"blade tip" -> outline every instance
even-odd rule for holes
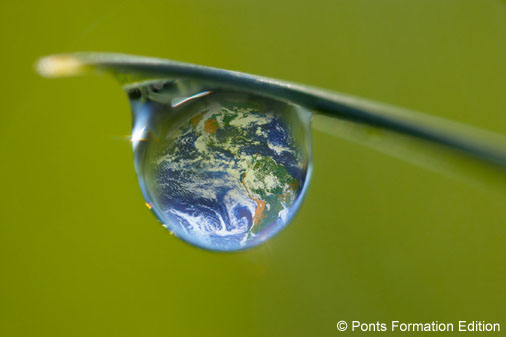
[[[80,74],[84,71],[85,64],[74,56],[70,55],[53,55],[49,56],[43,57],[37,61],[35,65],[35,69],[39,75],[49,78],[64,77],[72,76]]]

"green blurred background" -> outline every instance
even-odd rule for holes
[[[307,198],[295,220],[280,235],[256,249],[226,255],[199,250],[167,234],[144,205],[134,173],[130,143],[123,138],[130,133],[130,113],[126,97],[111,77],[92,77],[50,80],[37,77],[32,68],[37,58],[46,54],[85,50],[121,52],[160,57],[242,71],[309,84],[414,109],[506,134],[506,4],[498,0],[403,1],[399,0],[311,1],[100,1],[3,1],[0,5],[0,19],[3,107],[0,116],[0,144],[2,188],[0,199],[0,336],[325,336],[346,335],[335,330],[338,320],[382,321],[399,320],[409,322],[475,320],[499,322],[506,331],[506,225],[505,194],[475,188],[459,180],[448,178],[352,143],[314,131],[314,174]]]

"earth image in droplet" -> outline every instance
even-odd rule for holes
[[[290,126],[283,115],[271,110],[268,104],[248,102],[237,98],[228,100],[223,97],[216,98],[211,95],[192,108],[192,114],[164,137],[155,156],[151,157],[155,200],[158,216],[173,233],[196,245],[213,250],[235,250],[255,245],[271,237],[289,222],[299,205],[308,174],[308,154],[303,150],[304,146],[294,138],[292,121]]]

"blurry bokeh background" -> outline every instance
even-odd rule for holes
[[[401,320],[409,322],[475,320],[497,321],[506,329],[506,194],[476,188],[462,181],[443,176],[358,145],[317,132],[313,133],[314,175],[305,203],[291,225],[269,242],[253,250],[229,254],[207,252],[191,246],[167,234],[145,206],[133,171],[131,145],[124,137],[130,133],[130,113],[126,97],[112,78],[95,76],[57,80],[40,79],[32,69],[37,58],[46,54],[86,50],[121,52],[160,57],[253,73],[313,85],[414,109],[506,134],[506,4],[498,0],[401,1],[397,0],[319,1],[152,1],[47,1],[0,2],[1,63],[2,67],[0,127],[0,336],[335,336],[338,320],[382,321]]]

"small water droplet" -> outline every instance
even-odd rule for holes
[[[197,86],[170,80],[170,86],[161,82],[141,85],[127,90],[134,114],[133,133],[143,130],[143,140],[134,143],[135,166],[145,199],[161,222],[177,236],[188,242],[207,249],[225,251],[242,249],[256,245],[270,238],[288,224],[299,207],[308,185],[311,169],[310,112],[294,105],[266,97],[232,91],[194,90]]]

